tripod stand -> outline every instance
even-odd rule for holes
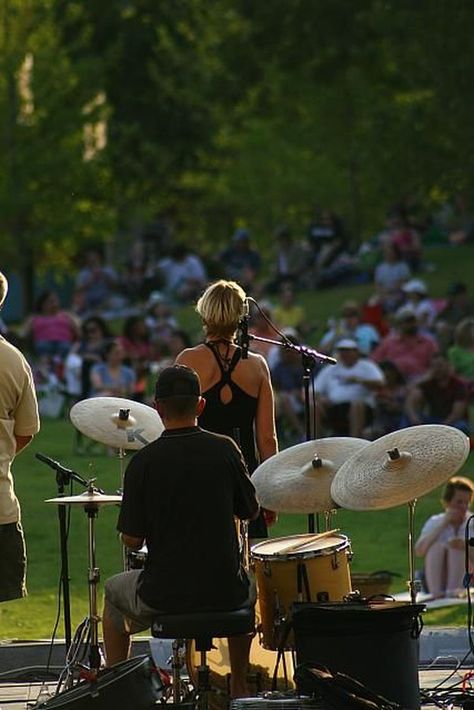
[[[72,683],[74,671],[77,667],[86,671],[90,679],[96,677],[101,664],[101,656],[98,638],[98,627],[100,619],[97,606],[97,588],[100,578],[99,569],[96,564],[95,523],[99,509],[102,505],[120,504],[121,496],[104,494],[94,487],[94,481],[90,480],[87,485],[87,491],[80,495],[51,499],[45,502],[56,503],[60,506],[79,506],[83,508],[88,517],[88,573],[89,611],[88,615],[79,626],[67,654],[65,667],[59,679],[57,691],[58,694],[63,684],[69,687]],[[87,650],[89,651],[88,658],[88,666],[83,663]],[[81,653],[84,643],[86,648]]]

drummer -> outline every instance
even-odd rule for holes
[[[148,556],[144,570],[132,570],[117,575],[106,581],[103,627],[107,667],[127,659],[130,651],[130,635],[150,627],[155,611],[174,613],[237,609],[253,603],[253,595],[246,573],[241,566],[234,518],[255,519],[259,512],[254,488],[239,450],[230,438],[205,431],[197,426],[197,418],[204,409],[205,401],[200,395],[200,381],[195,371],[185,366],[176,365],[163,369],[156,382],[155,405],[166,429],[160,437],[138,452],[131,461],[125,474],[123,499],[117,527],[125,546],[138,550],[146,540]],[[252,636],[238,636],[229,639],[232,697],[247,696],[246,679],[249,653]]]
[[[474,484],[470,479],[459,476],[450,479],[446,485],[442,497],[443,513],[433,515],[427,520],[415,545],[415,553],[425,560],[424,574],[427,591],[435,597],[457,596],[463,587],[463,579],[465,572],[465,532],[466,524],[471,514],[470,507],[472,503],[474,492]]]

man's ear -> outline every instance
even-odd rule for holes
[[[200,397],[197,403],[196,412],[196,416],[199,417],[202,413],[205,408],[206,404],[206,400],[202,397]]]

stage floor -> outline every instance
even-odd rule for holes
[[[0,684],[0,710],[31,710],[35,705],[40,694],[43,693],[43,700],[48,697],[47,692],[54,693],[56,684],[51,682],[43,683],[9,683]],[[420,670],[419,674],[420,680],[420,688],[426,689],[432,688],[439,683],[445,680],[452,671],[448,669],[439,669],[431,670]],[[459,670],[449,681],[450,685],[458,681],[461,682],[464,675],[469,669],[465,668]],[[434,704],[423,704],[422,708],[427,710],[440,707]],[[452,708],[460,708],[462,705],[453,705]]]
[[[36,670],[44,667],[51,650],[47,641],[23,643],[7,642],[0,643],[0,710],[31,710],[35,705],[39,694],[44,701],[53,694],[57,683],[44,673],[39,677]],[[474,669],[474,660],[471,655],[466,663],[465,651],[467,647],[466,630],[459,628],[425,627],[420,639],[420,658],[419,681],[420,689],[430,689],[445,681],[444,687],[460,686],[468,673]],[[170,654],[169,643],[146,637],[136,637],[133,642],[132,652],[134,656],[151,654],[158,666],[165,668]],[[51,653],[51,670],[60,671],[64,660],[64,642],[56,641]],[[215,672],[225,674],[230,670],[225,658],[219,654],[219,648],[215,648],[210,657],[211,666]],[[253,661],[263,666],[274,665],[275,653],[261,649],[257,643],[256,647],[257,657],[252,652]],[[226,675],[218,675],[216,685],[221,687]],[[463,666],[454,672],[452,668],[463,659]],[[32,678],[48,678],[43,682],[31,682]],[[425,704],[421,708],[437,708],[437,704]],[[28,678],[30,682],[14,682]],[[473,700],[474,698],[474,677],[473,679]],[[25,670],[31,670],[27,676]],[[462,705],[453,705],[454,709]]]

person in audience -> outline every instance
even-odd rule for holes
[[[155,291],[150,294],[146,307],[147,313],[145,319],[146,324],[149,331],[152,343],[162,346],[168,343],[173,330],[178,329],[178,323],[173,313],[173,309],[169,300],[164,294],[158,291]]]
[[[438,346],[434,338],[419,331],[416,316],[411,307],[405,307],[397,311],[395,324],[396,328],[395,332],[389,332],[382,340],[371,354],[371,358],[376,362],[390,360],[396,365],[408,382],[412,382],[422,377],[427,371],[430,366],[433,355],[438,351]]]
[[[279,301],[274,308],[273,314],[276,324],[279,329],[292,328],[298,332],[303,333],[307,331],[307,318],[305,310],[301,304],[297,303],[296,299],[295,288],[292,282],[286,281],[281,283],[279,293]]]
[[[36,301],[34,314],[28,318],[22,330],[22,337],[27,338],[31,341],[34,354],[39,358],[45,356],[51,360],[56,357],[63,361],[66,357],[74,342],[78,339],[80,332],[80,325],[74,316],[61,308],[59,298],[56,292],[52,290],[46,290],[39,295]]]
[[[459,322],[454,331],[454,344],[450,346],[447,352],[448,359],[452,365],[455,373],[469,384],[471,389],[474,383],[474,317],[468,317]]]
[[[361,437],[366,427],[372,423],[375,405],[375,393],[384,385],[385,381],[383,373],[375,363],[361,356],[356,341],[351,339],[341,339],[336,346],[337,365],[325,365],[316,377],[314,384],[316,393],[316,428],[319,432],[323,426],[327,427],[331,435]]]
[[[416,317],[419,328],[423,331],[431,331],[437,315],[437,311],[432,299],[428,297],[428,290],[425,283],[420,279],[411,279],[401,287],[405,297],[405,300],[401,307],[407,306],[412,309]]]
[[[132,368],[123,364],[125,354],[122,345],[117,340],[113,340],[106,344],[103,353],[103,362],[93,365],[90,372],[91,386],[91,396],[109,396],[125,398],[131,398],[134,393],[136,376]]]
[[[375,404],[373,420],[372,424],[364,432],[364,437],[374,440],[379,437],[402,428],[405,423],[403,419],[407,390],[405,379],[395,364],[390,361],[381,361],[379,366],[384,375],[385,380],[385,384],[375,392]]]
[[[410,387],[407,396],[405,408],[409,426],[430,423],[442,424],[455,427],[469,434],[470,432],[468,408],[469,392],[466,386],[453,372],[452,367],[445,355],[438,353],[433,355],[430,369],[425,377]]]
[[[329,267],[340,253],[345,250],[347,243],[347,236],[341,219],[332,211],[325,209],[322,210],[316,209],[313,219],[308,228],[307,237],[314,254],[315,263],[318,269],[324,269]]]
[[[125,320],[122,336],[117,339],[123,348],[124,352],[124,362],[134,370],[135,374],[135,387],[134,398],[138,401],[143,401],[145,395],[149,364],[152,358],[153,353],[149,330],[147,328],[144,316],[140,315],[133,315]]]
[[[255,288],[255,283],[260,273],[262,264],[260,253],[251,247],[251,242],[249,229],[239,228],[234,232],[231,243],[219,256],[219,261],[225,277],[230,280],[238,282],[245,290],[251,290]]]
[[[469,317],[474,317],[474,303],[469,295],[468,288],[466,284],[462,282],[455,282],[449,286],[445,307],[439,313],[435,324],[437,336],[442,347],[446,348],[453,343],[454,330],[458,323],[462,320]]]
[[[84,266],[79,272],[76,279],[74,299],[77,313],[84,317],[113,308],[119,305],[123,305],[124,299],[117,294],[116,290],[119,284],[119,277],[114,268],[105,264],[104,256],[102,250],[98,248],[91,248],[86,251],[84,258]]]
[[[338,341],[344,338],[352,339],[356,341],[358,346],[359,352],[365,356],[371,352],[380,340],[380,335],[373,325],[361,322],[361,313],[359,304],[355,301],[351,300],[345,302],[342,307],[341,314],[341,318],[337,321],[333,321],[330,328],[323,336],[319,344],[322,351],[328,354],[332,352]]]
[[[296,288],[308,287],[312,286],[314,274],[312,268],[312,252],[306,243],[294,240],[290,227],[287,225],[281,225],[275,231],[276,249],[275,260],[270,282],[267,286],[267,290],[271,293],[278,291],[284,284],[290,283]]]
[[[410,277],[411,273],[408,264],[402,259],[400,250],[395,244],[388,242],[383,247],[383,260],[375,267],[374,280],[378,297],[383,306],[384,310],[389,313],[394,311],[401,305],[403,298],[402,288],[404,284]]]
[[[466,477],[457,476],[450,479],[446,485],[442,495],[442,503],[444,512],[431,516],[425,523],[415,544],[415,551],[418,556],[424,558],[424,577],[427,590],[433,597],[445,597],[458,596],[463,588],[463,580],[465,572],[465,531],[467,522],[472,514],[470,508],[472,503],[474,491],[474,483]],[[472,574],[472,562],[469,568]]]
[[[258,307],[253,304],[250,311],[249,328],[249,333],[257,337],[275,341],[278,337],[278,333],[273,326],[274,318],[274,313],[273,306],[267,301],[260,301]],[[275,346],[270,342],[255,340],[250,340],[250,350],[263,356],[267,362],[271,367],[270,354],[275,352]]]
[[[182,244],[176,244],[172,250],[169,256],[165,257],[158,262],[158,267],[164,281],[164,285],[163,290],[169,297],[179,303],[189,303],[201,292],[205,285],[207,280],[206,270],[200,257],[196,254],[192,253]]]
[[[296,443],[303,440],[305,433],[303,380],[304,370],[302,364],[302,356],[298,351],[279,346],[278,351],[278,358],[275,364],[271,369],[271,374],[275,397],[277,430],[280,437]],[[285,340],[298,346],[298,338],[285,332]]]
[[[386,220],[387,228],[381,237],[381,245],[388,243],[394,245],[398,250],[402,258],[410,268],[411,271],[416,272],[420,269],[421,263],[421,239],[419,233],[410,223],[405,210],[397,206],[389,212]]]

